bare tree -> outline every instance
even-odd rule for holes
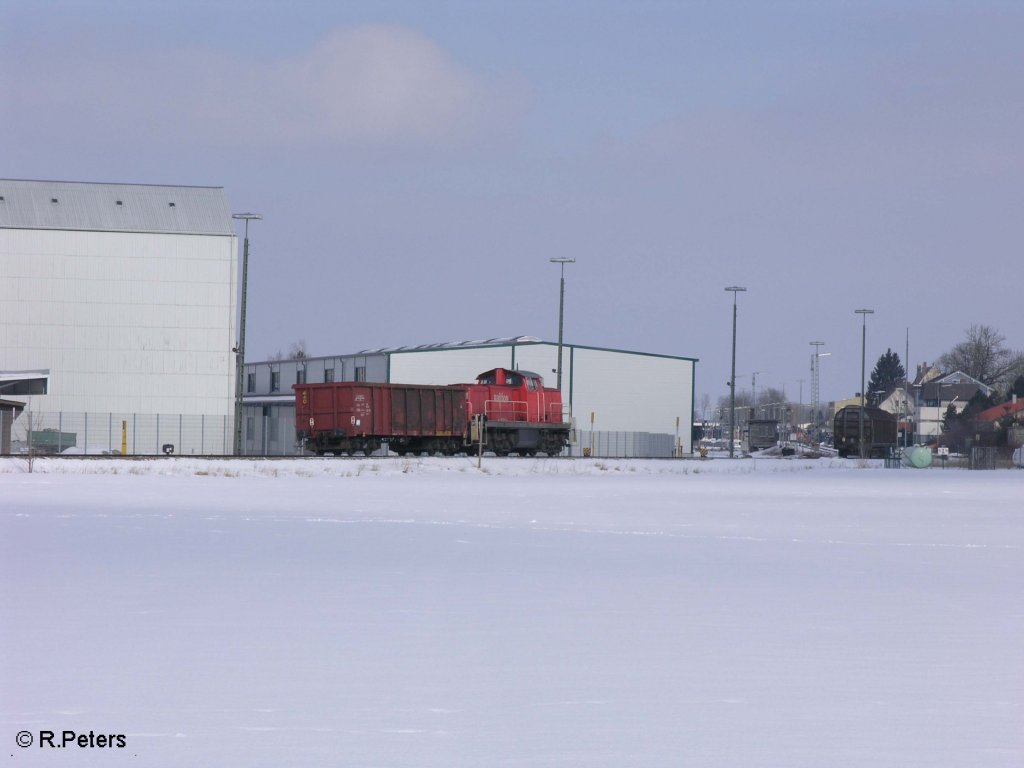
[[[971,325],[967,331],[967,338],[940,357],[939,362],[948,371],[960,371],[990,386],[1005,384],[1013,380],[1020,372],[1024,371],[1024,353],[1013,351],[1005,346],[1005,337],[994,328],[984,325]]]
[[[308,358],[308,353],[305,339],[300,339],[291,343],[288,347],[287,353],[283,352],[279,349],[274,353],[268,356],[268,361],[301,360]]]
[[[758,394],[758,404],[777,404],[786,402],[786,395],[782,390],[769,386],[761,389]]]
[[[735,404],[737,409],[751,407],[752,403],[752,392],[749,390],[743,390],[737,389],[735,395]],[[729,395],[723,395],[718,400],[718,409],[727,410],[730,406],[730,399]]]

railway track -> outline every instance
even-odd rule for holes
[[[476,460],[476,454],[464,454],[449,456],[438,454],[371,456],[354,455],[326,456],[297,456],[293,455],[265,456],[202,455],[198,454],[179,455],[143,454],[122,455],[118,454],[38,454],[34,459],[56,459],[74,461],[114,460],[119,461],[165,461],[169,462],[193,460],[214,461],[248,461],[252,462],[279,461],[329,462],[338,461],[405,461],[425,458],[458,460],[463,459]],[[555,456],[536,456],[532,457],[513,455],[499,457],[492,453],[484,453],[482,457],[492,460],[498,458],[509,461],[522,461],[543,459],[562,461],[597,460],[672,461],[680,459],[675,457]],[[0,458],[27,459],[24,454],[12,454]],[[700,459],[699,455],[692,457],[679,457],[685,459]]]

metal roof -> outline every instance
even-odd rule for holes
[[[0,228],[87,231],[134,232],[214,235],[233,235],[235,231],[223,187],[205,187],[20,180],[0,179]]]
[[[994,421],[1008,415],[1024,412],[1024,400],[1019,399],[1015,402],[1006,402],[985,410],[977,414],[975,418],[980,421]]]
[[[479,340],[426,344],[415,346],[392,347],[366,350],[362,350],[359,355],[423,351],[434,350],[457,349],[480,347],[504,346],[520,344],[531,344],[544,343],[540,338],[529,336],[518,336],[516,337],[507,337]]]
[[[534,336],[516,336],[487,339],[426,344],[411,346],[388,347],[362,350],[358,352],[323,356],[312,356],[296,359],[282,359],[259,361],[246,361],[245,366],[326,360],[332,360],[415,352],[483,348],[507,346],[534,345],[542,344],[554,346],[555,342],[546,341]],[[651,357],[698,362],[698,358],[687,357],[657,353],[652,353],[583,345],[565,342],[563,346],[567,349],[572,348],[609,352],[647,357]]]

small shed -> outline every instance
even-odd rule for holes
[[[11,444],[12,428],[14,420],[19,416],[25,407],[25,403],[19,401],[0,399],[0,455],[9,455],[11,452]]]

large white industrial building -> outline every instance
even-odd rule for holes
[[[10,377],[20,371],[43,379],[46,394],[21,398],[37,416],[37,426],[76,435],[74,444],[111,442],[110,431],[126,432],[128,419],[137,441],[140,429],[151,431],[153,417],[164,422],[135,452],[150,452],[158,444],[190,445],[188,452],[222,452],[230,449],[234,401],[238,244],[225,194],[222,188],[11,180],[0,180],[0,369]]]
[[[533,371],[542,375],[547,386],[555,386],[559,346],[531,336],[367,350],[348,355],[257,362],[246,365],[244,452],[258,454],[295,453],[293,384],[337,381],[371,381],[437,385],[474,381],[479,373],[498,367]],[[691,424],[693,419],[695,362],[693,358],[567,344],[563,346],[562,381],[563,399],[571,404],[577,428],[577,440],[571,451],[575,456],[588,452],[605,456],[683,456],[692,452]]]

